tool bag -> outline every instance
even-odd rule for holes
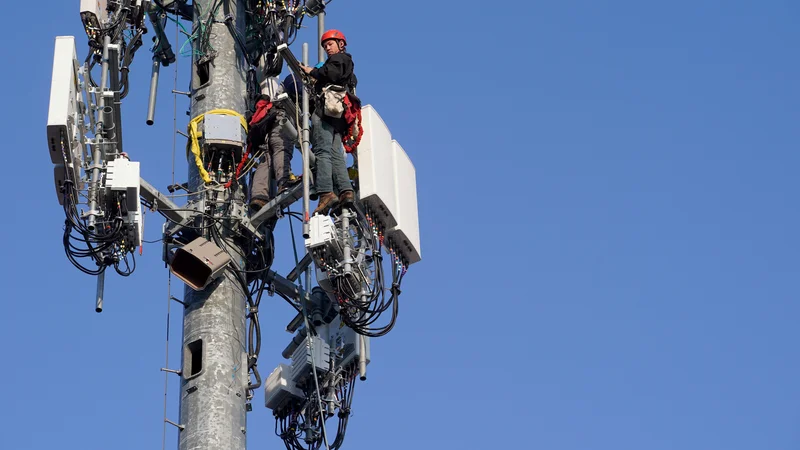
[[[342,117],[345,111],[345,105],[344,100],[347,95],[347,89],[344,87],[336,85],[329,85],[324,87],[322,91],[324,111],[325,116],[338,119]]]

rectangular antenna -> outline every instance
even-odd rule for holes
[[[82,138],[79,131],[83,120],[81,113],[81,91],[79,87],[79,64],[77,58],[74,36],[61,36],[56,38],[53,65],[47,127],[47,139],[51,161],[55,166],[54,180],[59,201],[63,204],[62,190],[68,174],[72,181],[73,196],[78,199],[78,188],[81,184],[81,169],[83,149]]]

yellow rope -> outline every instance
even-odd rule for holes
[[[232,110],[224,109],[216,109],[203,114],[199,115],[192,120],[189,125],[189,132],[191,140],[191,151],[195,158],[195,162],[198,168],[199,173],[201,177],[206,184],[211,183],[211,179],[209,173],[204,169],[200,148],[199,139],[201,135],[198,128],[199,123],[203,121],[206,114],[219,115],[229,115],[238,117],[240,119],[242,126],[247,133],[248,129],[248,125],[244,116]]]

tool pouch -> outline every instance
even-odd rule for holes
[[[333,118],[342,118],[345,109],[344,98],[347,94],[347,91],[345,87],[334,85],[330,85],[323,88],[322,95],[323,93],[324,107],[324,115]]]

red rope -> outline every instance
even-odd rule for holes
[[[229,189],[235,180],[238,180],[239,176],[240,176],[241,170],[244,166],[250,154],[251,147],[249,143],[238,166],[236,170],[235,176],[228,181],[225,185],[225,189]]]
[[[361,108],[356,108],[346,95],[344,101],[347,108],[346,117],[350,126],[347,135],[342,137],[343,145],[347,153],[351,153],[356,150],[361,141],[363,133],[362,118]],[[354,130],[357,126],[357,133],[354,137]]]

